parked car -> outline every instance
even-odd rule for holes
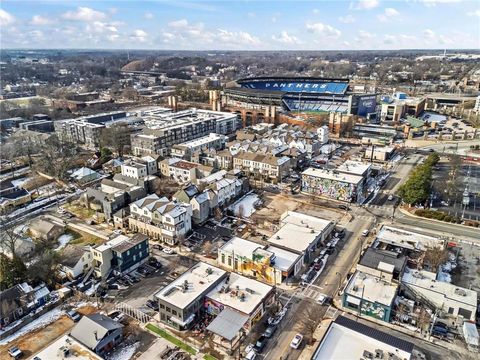
[[[255,349],[258,353],[262,352],[262,351],[265,347],[268,339],[263,335],[261,335],[257,340],[254,347]]]
[[[146,305],[148,307],[156,311],[158,311],[159,310],[159,306],[157,302],[153,300],[147,300]]]
[[[340,204],[339,206],[338,204],[338,208],[343,210],[347,210],[348,212],[349,208],[347,205]]]
[[[174,250],[168,247],[164,247],[162,251],[166,254],[174,254],[175,252]]]
[[[254,344],[251,343],[247,345],[245,349],[245,353],[247,354],[251,352],[253,349],[254,351]]]
[[[244,359],[247,360],[255,360],[257,355],[255,351],[253,349],[249,351],[246,355]]]
[[[263,334],[266,338],[271,338],[277,329],[277,327],[276,325],[272,325],[268,327],[267,327]]]
[[[22,357],[23,356],[23,352],[19,349],[17,348],[19,347],[14,346],[8,350],[9,356],[15,359],[18,359]]]
[[[156,258],[152,257],[149,260],[149,265],[157,269],[159,269],[163,266],[162,265]]]
[[[76,311],[74,310],[71,310],[67,311],[67,316],[72,320],[75,322],[77,322],[81,319],[81,315]]]
[[[303,335],[301,334],[296,334],[292,340],[290,344],[290,347],[296,349],[298,349],[300,345],[303,340]]]
[[[366,229],[362,231],[362,236],[366,236],[364,237],[368,236],[368,235],[370,231],[369,229]]]
[[[153,247],[153,249],[161,250],[164,248],[162,246],[158,244],[154,244],[152,247]]]
[[[388,197],[388,201],[392,201],[394,198],[392,194],[391,193]]]

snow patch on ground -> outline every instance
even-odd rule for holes
[[[12,185],[17,187],[21,187],[26,181],[27,183],[28,178],[18,178],[20,179],[12,180],[11,181]]]
[[[105,358],[108,360],[129,360],[132,358],[140,344],[141,343],[137,342],[136,343],[117,349],[110,354]]]
[[[55,321],[63,315],[64,311],[59,308],[55,308],[23,327],[13,334],[6,338],[0,341],[0,345],[4,345],[16,339],[25,334],[33,331],[37,329],[42,328],[50,324]]]
[[[73,235],[71,234],[64,234],[60,236],[57,241],[58,241],[59,245],[55,250],[57,251],[62,249],[73,239]]]
[[[242,198],[233,204],[230,208],[234,213],[237,217],[238,215],[239,217],[240,207],[243,206],[243,217],[249,218],[256,210],[254,206],[259,200],[259,196],[257,194],[251,193],[246,195]]]

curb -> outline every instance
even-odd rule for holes
[[[446,225],[458,226],[463,228],[466,229],[474,229],[476,228],[472,226],[468,226],[461,224],[446,222],[434,219],[423,217],[418,216],[414,214],[413,214],[401,207],[398,207],[399,211],[405,215],[409,216],[414,218],[421,219],[438,223]]]

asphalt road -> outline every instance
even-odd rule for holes
[[[336,252],[330,256],[326,266],[322,273],[313,283],[312,287],[304,287],[295,292],[292,299],[290,309],[280,325],[281,327],[277,332],[277,337],[269,342],[264,350],[264,358],[273,360],[284,359],[297,359],[301,353],[301,348],[297,350],[291,348],[290,343],[296,333],[302,332],[302,320],[307,315],[302,315],[305,309],[315,307],[314,313],[319,315],[315,320],[319,322],[325,313],[327,306],[318,305],[316,302],[319,292],[332,297],[336,294],[339,288],[344,281],[352,266],[359,258],[362,243],[365,247],[366,243],[361,241],[361,233],[364,229],[369,228],[375,223],[374,217],[369,215],[356,216],[346,227],[346,237],[338,243]]]

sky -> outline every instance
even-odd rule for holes
[[[404,49],[480,49],[480,0],[338,0],[320,1],[204,0],[152,0],[148,1],[116,0],[88,1],[60,0],[0,0],[0,48],[28,48],[47,49],[52,48],[107,49],[210,50],[351,50]]]

